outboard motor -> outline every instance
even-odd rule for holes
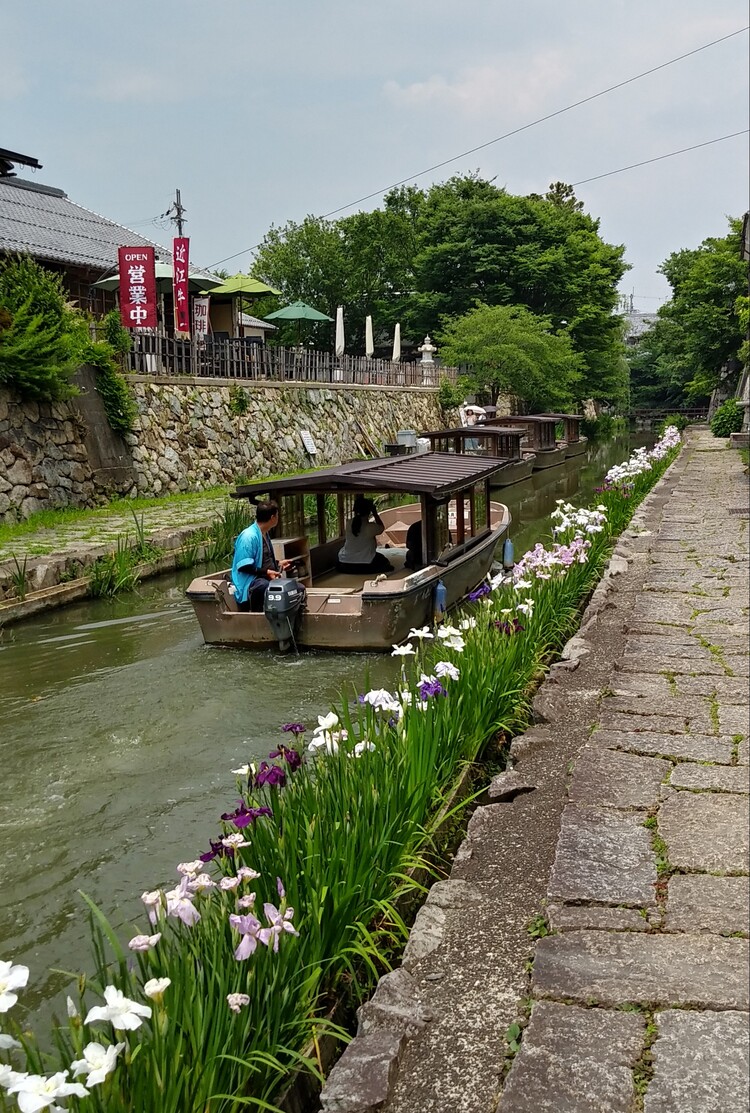
[[[265,594],[264,613],[282,652],[286,652],[295,643],[294,630],[305,596],[305,587],[296,580],[279,578],[270,582]]]

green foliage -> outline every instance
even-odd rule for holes
[[[128,384],[116,365],[112,346],[106,341],[97,342],[89,340],[81,346],[81,359],[96,369],[96,389],[102,399],[108,421],[113,431],[121,435],[132,431],[138,412],[135,400]]]
[[[444,319],[460,317],[480,303],[491,306],[521,306],[550,321],[554,332],[566,334],[580,357],[580,396],[614,403],[622,401],[627,393],[628,369],[624,356],[621,318],[616,315],[617,285],[626,269],[622,247],[607,244],[600,238],[598,221],[584,213],[570,186],[555,182],[545,196],[516,197],[474,175],[453,178],[424,191],[409,186],[387,193],[382,208],[332,222],[312,217],[269,230],[257,255],[256,273],[282,291],[286,301],[300,298],[333,316],[337,305],[345,306],[348,348],[363,351],[365,315],[374,314],[377,336],[391,336],[394,324],[401,320],[405,345],[419,343],[426,333],[436,336]],[[310,327],[305,334],[321,347],[330,345],[330,325]],[[286,326],[276,335],[281,343],[296,342],[297,326]]]
[[[440,378],[438,394],[439,407],[444,411],[458,407],[464,402],[466,395],[465,386],[460,382],[454,382],[444,376]]]
[[[121,355],[128,353],[132,347],[132,340],[129,331],[122,326],[119,312],[114,308],[106,314],[102,320],[102,328],[105,340],[110,346],[114,353]]]
[[[231,414],[238,416],[244,415],[248,411],[250,403],[250,398],[248,392],[242,387],[235,384],[229,388],[228,397],[228,408]]]
[[[471,369],[465,380],[472,392],[489,395],[492,405],[501,393],[511,393],[524,399],[531,410],[560,409],[569,406],[580,377],[581,357],[575,351],[568,334],[553,334],[548,318],[537,316],[521,306],[496,306],[480,305],[463,316],[448,322],[442,333],[443,357],[447,362],[470,365]]]
[[[743,410],[735,399],[731,397],[718,407],[710,423],[711,430],[714,436],[724,438],[729,437],[731,433],[741,432],[743,420]]]
[[[15,568],[10,575],[11,581],[16,597],[22,602],[25,598],[28,587],[27,559],[26,555],[21,563],[15,555],[11,553]]]
[[[46,270],[28,256],[7,259],[0,264],[0,386],[5,386],[20,397],[38,400],[53,400],[68,397],[76,393],[69,380],[79,364],[77,316],[67,304],[61,277]]]
[[[723,238],[707,238],[695,249],[684,249],[670,255],[660,268],[672,287],[672,299],[659,309],[657,319],[630,354],[634,401],[639,405],[681,405],[687,400],[707,400],[726,370],[738,371],[744,336],[742,322],[748,265],[740,258],[740,221],[731,219],[729,233]]]
[[[657,432],[660,437],[664,432],[668,426],[675,426],[681,432],[687,427],[689,421],[686,415],[678,413],[673,413],[666,416],[663,421],[659,424]]]

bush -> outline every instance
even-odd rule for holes
[[[438,399],[440,407],[443,411],[459,407],[463,404],[465,396],[464,386],[459,382],[455,383],[446,377],[441,377],[439,384]]]
[[[741,431],[743,420],[743,410],[734,398],[725,401],[716,411],[710,423],[711,430],[714,436],[726,438],[732,433]]]
[[[69,380],[79,364],[77,314],[67,303],[61,277],[46,270],[28,256],[8,259],[0,265],[0,383],[21,397],[39,400],[54,400],[71,396],[77,392]]]
[[[680,433],[689,425],[689,420],[684,414],[674,413],[666,416],[662,422],[658,425],[658,432],[659,436],[663,435],[665,429],[669,426],[675,426]]]
[[[613,435],[615,424],[615,420],[611,414],[604,412],[599,415],[596,419],[582,418],[581,423],[581,434],[591,440],[605,440]]]

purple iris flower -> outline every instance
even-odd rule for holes
[[[511,621],[497,621],[494,623],[495,627],[503,633],[509,635],[522,632],[525,628],[515,616]]]
[[[210,850],[199,856],[202,862],[207,863],[217,858],[229,855],[233,855],[234,851],[231,847],[227,847],[222,844],[221,840],[215,841],[210,839]]]
[[[486,582],[482,582],[478,587],[468,594],[468,599],[473,602],[489,594],[491,590],[489,586]]]
[[[276,764],[269,765],[266,761],[262,762],[256,775],[255,782],[257,787],[261,787],[265,785],[283,787],[286,781],[286,771]]]
[[[284,759],[288,765],[291,772],[296,771],[302,764],[302,758],[298,751],[292,748],[289,748],[283,745],[279,745],[279,747],[268,754],[271,759],[275,759],[280,757]]]
[[[240,800],[238,808],[234,812],[222,814],[221,819],[232,824],[239,829],[247,827],[253,823],[259,818],[264,815],[271,816],[272,812],[270,808],[264,806],[257,808],[248,808],[244,801]]]
[[[305,724],[299,723],[286,723],[281,728],[282,732],[291,733],[296,736],[306,733],[306,728]]]
[[[360,693],[357,697],[357,701],[360,705],[364,705],[366,702],[365,694],[364,693]]]
[[[440,695],[447,696],[447,691],[437,678],[420,684],[419,689],[420,698],[424,703],[428,698]]]

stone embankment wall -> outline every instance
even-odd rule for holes
[[[201,489],[257,477],[338,463],[382,449],[383,442],[393,440],[398,429],[418,430],[444,426],[436,390],[340,386],[307,386],[295,384],[236,386],[203,383],[186,386],[174,381],[134,379],[132,383],[140,412],[134,432],[127,437],[137,474],[138,493],[145,494]],[[300,433],[309,433],[318,451],[313,456],[306,450]],[[233,412],[244,399],[248,407],[243,415]]]
[[[0,390],[0,521],[13,522],[40,510],[69,506],[92,507],[115,495],[150,496],[233,484],[239,480],[337,463],[380,449],[398,430],[435,428],[444,425],[435,389],[375,387],[235,384],[212,380],[130,378],[139,412],[134,431],[122,440],[110,431],[91,373],[85,371],[78,381],[84,392],[79,398],[53,404],[19,401]],[[318,452],[311,456],[301,440],[303,430],[311,435]],[[235,412],[246,404],[245,413]]]
[[[10,399],[6,392],[0,392],[0,520],[11,522],[40,510],[70,505],[87,506],[96,504],[98,494],[84,441],[86,428],[79,411],[68,403],[38,403],[31,401],[20,403]]]

